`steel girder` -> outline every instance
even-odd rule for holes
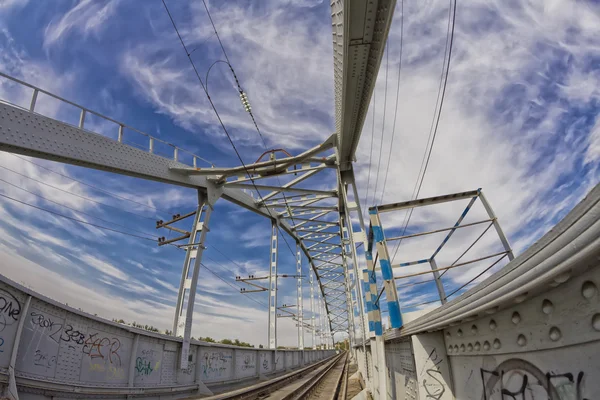
[[[339,162],[342,172],[350,168],[356,151],[383,55],[394,11],[396,0],[333,0],[331,4],[334,58],[335,108],[336,132],[338,139]]]
[[[331,273],[343,273],[343,265],[335,260],[340,256],[332,252],[341,246],[336,204],[320,204],[331,200],[338,202],[337,182],[332,182],[331,190],[300,188],[295,186],[323,171],[337,168],[337,161],[334,155],[315,157],[336,147],[336,137],[332,135],[327,141],[297,156],[232,168],[198,168],[190,167],[176,160],[153,154],[151,143],[148,150],[142,150],[123,143],[120,129],[118,140],[87,131],[82,118],[80,126],[74,126],[6,102],[0,102],[0,150],[161,182],[180,186],[207,190],[209,196],[218,196],[212,188],[218,186],[223,198],[258,214],[279,221],[279,226],[298,243],[315,273],[320,290],[325,301],[325,311],[329,316],[328,289],[321,283]],[[248,190],[254,190],[254,184],[242,184],[251,180],[244,175],[247,168],[255,181],[265,178],[295,174],[299,177],[281,186],[267,185],[255,185],[260,189],[270,191],[258,200],[247,194]],[[313,247],[315,240],[322,241],[326,237],[328,243]],[[82,109],[82,117],[86,112],[100,115],[75,104]],[[318,246],[335,246],[325,251]],[[306,209],[318,214],[302,214]],[[325,270],[318,269],[326,266],[332,267]],[[42,90],[29,85],[35,91]],[[126,126],[115,121],[120,126]]]

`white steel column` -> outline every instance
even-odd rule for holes
[[[297,312],[298,334],[298,350],[304,350],[303,324],[303,288],[302,281],[303,283],[302,268],[302,259],[301,252],[300,243],[297,243],[296,249],[297,265]]]
[[[315,334],[316,328],[315,314],[314,293],[314,279],[313,272],[309,271],[310,296],[311,319],[312,333],[312,347],[314,351],[316,348]]]
[[[270,255],[269,286],[269,330],[268,335],[269,349],[277,349],[277,281],[278,239],[278,235],[277,222],[272,220],[271,250]]]
[[[206,191],[198,190],[198,206],[187,248],[176,307],[173,329],[174,335],[183,337],[182,349],[180,361],[180,368],[185,370],[188,366],[191,331],[193,314],[197,284],[206,235],[208,231],[209,221],[214,207],[209,203]]]

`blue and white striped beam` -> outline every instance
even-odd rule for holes
[[[472,198],[467,206],[453,227],[448,233],[442,242],[430,258],[430,259],[434,259],[436,255],[440,252],[443,247],[448,241],[457,229],[472,207],[474,203],[477,199],[478,195],[472,197]],[[479,191],[476,192],[479,194]]]
[[[376,207],[369,208],[369,213],[371,224],[371,229],[376,246],[383,280],[383,285],[385,290],[389,315],[391,328],[396,329],[401,328],[403,324],[399,305],[397,292],[386,241],[378,212]],[[377,297],[377,291],[374,296]]]

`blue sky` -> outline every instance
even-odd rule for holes
[[[596,42],[600,29],[600,9],[591,3],[563,1],[492,2],[473,0],[458,3],[455,40],[444,110],[421,196],[483,188],[516,251],[520,252],[546,232],[600,181],[599,67],[600,50]],[[160,1],[71,1],[33,2],[0,1],[0,70],[177,145],[225,167],[239,164],[195,77]],[[122,318],[169,329],[184,253],[73,223],[4,199],[0,203],[2,273],[53,298],[109,318]],[[326,139],[335,130],[330,9],[328,2],[267,0],[258,2],[208,2],[222,39],[269,147],[283,147],[295,154]],[[362,199],[368,186],[372,197],[379,175],[375,203],[409,200],[426,145],[434,108],[446,36],[448,2],[404,2],[403,54],[398,103],[396,108],[401,14],[398,6],[372,104],[358,149],[356,171]],[[194,208],[194,191],[40,160],[28,160],[1,153],[0,166],[106,205],[69,195],[0,167],[0,178],[49,199],[133,230],[155,234],[154,220]],[[270,222],[220,200],[212,218],[205,264],[232,284],[234,277],[268,270]],[[201,272],[194,336],[232,337],[266,345],[266,310],[206,271]],[[264,150],[250,119],[244,111],[225,65],[219,62],[209,73],[209,91],[245,162],[254,161]],[[169,6],[202,77],[210,65],[223,57],[201,1],[170,1]],[[454,222],[465,204],[415,211],[410,229],[434,228]],[[39,206],[104,225],[96,219],[73,212],[2,182],[2,193]],[[439,237],[402,244],[397,261],[410,261],[436,249]],[[78,116],[74,111],[40,98],[40,109],[50,116],[76,123]],[[486,265],[478,265],[446,275],[449,290],[478,274]],[[400,289],[400,297],[412,304],[431,297],[433,288]],[[447,254],[441,254],[440,265],[461,251],[460,245],[481,232],[475,230],[457,236]],[[291,253],[280,240],[280,271],[287,274],[296,270]],[[0,78],[0,98],[17,102],[28,100]],[[282,320],[280,342],[291,346],[297,341],[291,321]],[[282,280],[281,303],[295,303],[295,281]],[[405,215],[399,213],[383,220],[391,235],[398,231]],[[98,132],[115,137],[116,127],[90,120]],[[138,202],[124,201],[68,178],[71,177]],[[368,177],[371,139],[374,160],[383,155],[378,176],[375,162]],[[482,243],[481,254],[498,246],[493,234]],[[483,211],[476,207],[469,218],[477,219]],[[385,169],[391,172],[382,194]],[[266,304],[266,295],[257,294],[253,298]],[[53,174],[29,161],[64,174]],[[392,115],[398,115],[394,132]]]

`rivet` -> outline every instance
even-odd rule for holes
[[[589,299],[596,295],[597,291],[598,291],[596,286],[593,282],[589,281],[587,281],[583,283],[581,291],[582,295],[584,298]]]
[[[516,325],[520,323],[521,319],[520,315],[519,313],[515,311],[512,315],[511,321]]]
[[[490,343],[487,341],[485,341],[483,345],[484,350],[486,350],[486,351],[490,349]]]
[[[499,349],[501,346],[500,340],[499,339],[495,339],[493,343],[493,347],[496,349]]]
[[[451,336],[451,335],[450,331],[446,331],[446,335],[449,339]]]
[[[596,313],[592,318],[592,324],[593,328],[597,331],[600,331],[600,313]]]
[[[480,351],[481,347],[480,343],[478,342],[476,342],[474,346],[474,350],[476,351]]]
[[[448,353],[452,353],[453,348],[450,344],[450,346],[448,346]]]
[[[543,303],[542,304],[542,311],[546,314],[548,315],[552,313],[554,309],[553,303],[547,299],[544,299]]]
[[[497,327],[497,326],[496,322],[492,319],[489,324],[489,326],[491,330],[495,330]]]
[[[556,341],[560,339],[562,335],[561,334],[560,330],[556,327],[552,327],[549,332],[549,336],[552,341]]]
[[[524,301],[527,297],[528,293],[526,292],[522,294],[517,296],[514,301],[518,304]]]
[[[478,333],[478,329],[476,325],[472,325],[471,329],[471,333],[475,335]]]
[[[457,353],[459,349],[457,345],[454,345],[454,352]]]
[[[457,332],[457,335],[460,337],[462,337],[463,333],[461,329],[460,328]]]
[[[561,274],[554,278],[554,282],[558,284],[561,284],[567,281],[570,277],[571,272],[570,270],[566,272],[562,274]]]
[[[525,336],[522,334],[520,334],[517,339],[517,344],[522,347],[526,345],[527,344],[527,340]]]
[[[471,352],[473,351],[473,347],[471,343],[470,342],[467,346],[467,351]]]
[[[461,344],[460,349],[461,352],[464,352],[465,351],[465,347],[464,344]]]

